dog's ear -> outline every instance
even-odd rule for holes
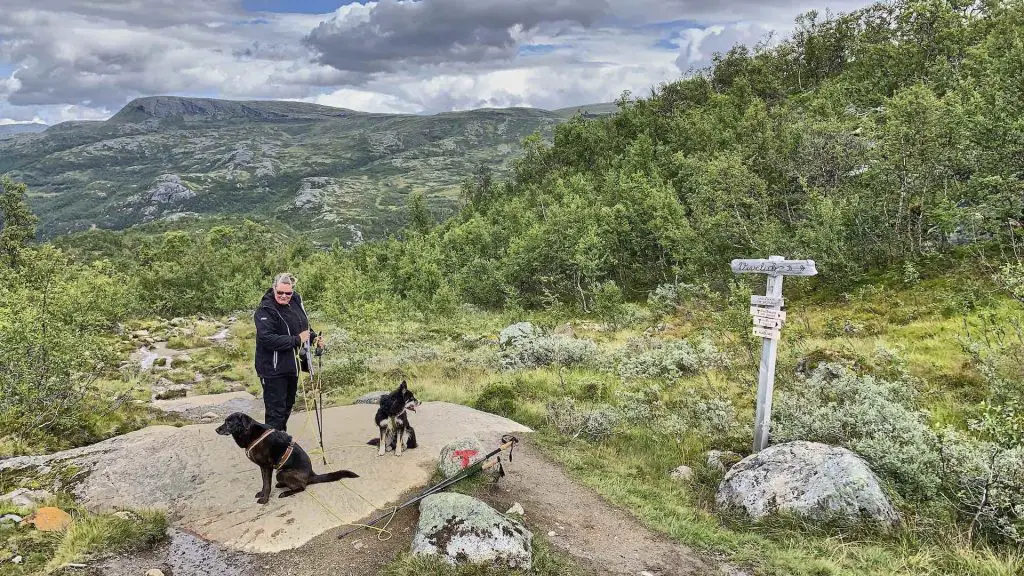
[[[403,379],[399,387],[400,392],[401,391],[405,391],[407,388],[407,384],[406,380]]]

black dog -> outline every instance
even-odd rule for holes
[[[275,487],[288,489],[280,494],[281,499],[305,490],[306,485],[336,481],[345,478],[358,478],[357,474],[346,469],[326,474],[315,474],[312,469],[311,461],[307,454],[288,434],[258,422],[244,413],[237,412],[228,416],[216,432],[221,435],[231,435],[239,447],[245,448],[247,457],[260,467],[262,473],[263,489],[255,495],[260,504],[267,504],[271,490],[270,486],[273,470],[277,468],[277,483]]]
[[[416,407],[420,405],[413,392],[408,389],[407,383],[404,379],[398,388],[389,394],[381,397],[378,410],[375,416],[375,422],[380,432],[380,437],[370,440],[367,444],[379,446],[378,456],[384,456],[387,448],[393,449],[396,456],[401,456],[403,449],[412,449],[417,447],[415,432],[408,419],[407,410],[416,411]],[[407,440],[402,439],[408,433]]]

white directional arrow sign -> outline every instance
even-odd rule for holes
[[[813,260],[737,259],[731,262],[731,266],[734,273],[760,273],[772,275],[803,276],[812,276],[818,274]]]
[[[754,326],[759,326],[776,329],[784,327],[782,320],[771,318],[765,318],[756,316],[752,318]]]
[[[753,326],[753,334],[760,337],[768,339],[777,340],[781,337],[780,331],[775,329],[771,329],[759,326]]]
[[[778,343],[781,336],[781,329],[787,314],[780,309],[784,304],[782,293],[783,276],[812,276],[818,274],[813,260],[787,260],[780,256],[772,256],[767,259],[736,259],[731,262],[732,271],[737,274],[750,273],[766,274],[768,277],[766,295],[752,295],[750,312],[753,318],[753,334],[763,338],[759,377],[753,448],[755,453],[767,447]]]
[[[785,320],[786,316],[786,312],[767,308],[754,307],[750,307],[750,315],[758,317]]]
[[[751,304],[759,306],[767,306],[780,307],[784,305],[784,299],[780,297],[776,298],[758,295],[751,295]]]

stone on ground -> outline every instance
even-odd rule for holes
[[[30,508],[51,498],[53,498],[53,494],[44,490],[33,490],[26,488],[20,488],[0,497],[0,503],[7,504],[23,508]]]
[[[685,465],[681,465],[670,473],[670,477],[675,480],[682,481],[689,481],[693,479],[694,474],[693,470],[689,467]]]
[[[706,454],[706,460],[709,467],[724,473],[733,465],[742,459],[740,455],[731,451],[709,450]]]
[[[423,499],[420,504],[420,517],[412,544],[412,555],[440,555],[451,564],[464,563],[498,565],[518,569],[529,570],[532,565],[532,533],[516,519],[505,517],[486,504],[472,497],[456,493],[437,493]]]
[[[56,507],[44,507],[39,509],[23,521],[26,524],[30,524],[35,526],[37,530],[45,532],[52,532],[61,531],[68,527],[73,521],[72,517],[66,512]]]
[[[438,464],[438,469],[445,478],[450,478],[465,469],[483,460],[487,453],[495,449],[487,450],[478,438],[472,436],[468,436],[452,441],[441,449]],[[498,470],[494,466],[492,470]]]
[[[50,455],[16,457],[0,461],[0,477],[17,477],[47,469],[58,477],[72,476],[75,480],[59,489],[71,492],[83,506],[95,512],[111,512],[121,509],[163,509],[176,527],[231,549],[262,554],[295,548],[333,528],[372,517],[410,492],[428,485],[436,468],[438,451],[454,438],[477,434],[488,437],[531,430],[507,419],[459,405],[441,402],[425,402],[410,416],[420,446],[397,457],[392,453],[378,458],[376,448],[365,443],[379,434],[373,421],[377,405],[340,406],[324,410],[323,434],[329,462],[326,467],[319,453],[314,413],[294,413],[288,424],[289,434],[309,453],[316,473],[348,468],[361,477],[307,487],[307,492],[280,500],[280,489],[273,489],[268,505],[257,504],[253,495],[261,488],[261,473],[231,438],[214,433],[222,421],[178,427],[154,426],[89,446]]]
[[[178,414],[188,419],[199,422],[206,421],[216,418],[222,418],[234,412],[242,412],[252,415],[262,409],[262,402],[247,392],[232,392],[229,393],[193,396],[168,400],[158,400],[153,402],[154,407],[165,412]]]
[[[877,478],[863,459],[850,450],[818,443],[798,441],[770,447],[735,464],[720,483],[716,499],[719,506],[744,510],[752,518],[758,519],[777,512],[783,512],[816,519],[843,517],[850,519],[870,519],[886,524],[896,524],[898,515],[880,486]]]
[[[501,330],[499,334],[499,344],[501,348],[505,348],[510,345],[515,344],[517,340],[527,339],[541,335],[541,331],[530,322],[520,322],[511,325]]]

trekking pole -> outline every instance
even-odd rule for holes
[[[323,404],[322,371],[322,352],[318,349],[316,353],[318,361],[318,366],[316,375],[317,379],[316,386],[319,398],[319,402],[315,402],[315,411],[317,411],[317,416],[318,434],[324,465],[327,465],[326,452],[323,441]],[[310,365],[312,368],[312,361]]]
[[[359,525],[339,535],[337,539],[341,539],[364,528],[370,528],[381,521],[394,516],[397,511],[407,507],[464,479],[491,468],[496,465],[500,466],[500,456],[494,460],[490,459],[506,449],[509,449],[509,461],[512,462],[512,450],[519,441],[515,436],[507,434],[502,437],[502,445],[488,454],[480,461],[457,474],[425,490],[415,497],[397,506],[390,512],[380,516],[363,525]]]
[[[309,377],[310,387],[313,392],[318,394],[318,397],[314,397],[314,412],[316,419],[319,444],[324,465],[327,465],[326,452],[323,440],[323,405],[322,378],[320,374],[322,367],[322,356],[321,351],[308,344],[305,351],[310,375]],[[316,355],[318,359],[318,365],[315,370],[312,355]]]

